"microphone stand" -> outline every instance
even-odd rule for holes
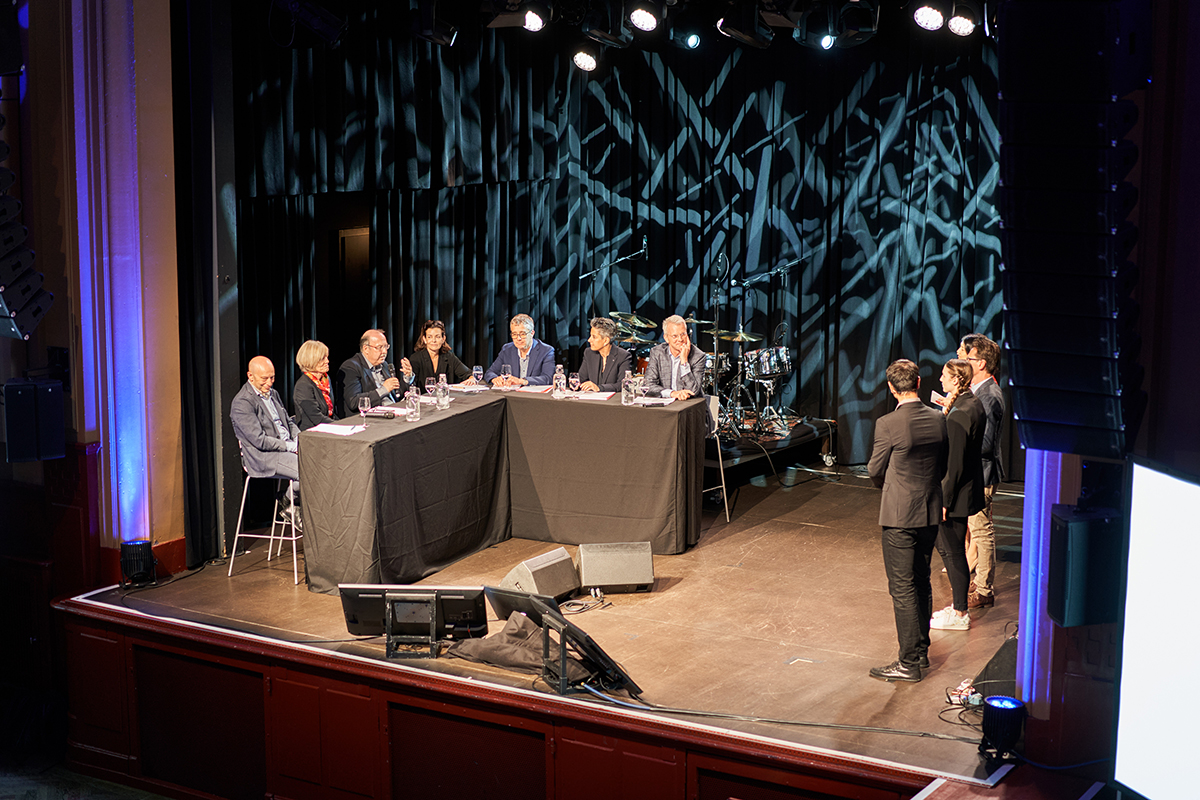
[[[642,248],[638,251],[631,254],[606,263],[595,269],[585,273],[581,273],[579,277],[580,280],[591,277],[611,267],[643,256],[647,251],[647,244],[648,236],[643,236]],[[590,319],[596,316],[594,294],[595,282],[593,282],[589,289],[590,298],[589,303],[591,310]]]

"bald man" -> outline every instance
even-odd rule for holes
[[[335,378],[333,390],[339,400],[342,419],[358,414],[358,405],[360,397],[366,397],[371,407],[398,403],[408,389],[408,382],[398,374],[387,358],[390,347],[383,330],[372,329],[365,331],[360,340],[360,351],[341,365]]]
[[[279,476],[295,481],[299,479],[297,447],[299,428],[288,414],[277,391],[272,388],[275,378],[274,366],[269,358],[260,355],[251,359],[248,366],[247,382],[239,391],[232,402],[230,414],[235,433],[241,445],[243,462],[250,476],[255,477]]]

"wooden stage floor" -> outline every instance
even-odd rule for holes
[[[782,477],[753,478],[739,490],[729,524],[721,511],[705,510],[700,543],[685,554],[654,557],[655,585],[651,594],[609,595],[610,605],[571,617],[642,686],[645,700],[656,705],[790,721],[796,724],[703,717],[682,717],[692,723],[899,764],[940,775],[984,781],[987,777],[977,750],[980,734],[947,705],[945,691],[978,674],[1017,627],[1022,486],[1004,485],[995,502],[998,554],[996,607],[975,612],[968,632],[932,631],[931,666],[921,684],[885,683],[868,678],[868,669],[896,658],[896,634],[883,566],[877,516],[880,493],[859,473],[843,471],[833,478],[792,470]],[[267,563],[261,540],[252,553],[238,558],[233,578],[226,577],[227,567],[211,566],[161,586],[124,594],[112,590],[91,597],[154,615],[179,618],[383,659],[383,640],[348,642],[338,597],[312,593],[293,585],[290,554]],[[424,581],[437,584],[497,585],[517,563],[553,548],[551,544],[515,538],[464,559]],[[537,691],[549,691],[540,679],[447,657],[404,664]],[[935,609],[949,604],[949,585],[935,554],[933,580]],[[831,726],[867,726],[896,732],[861,731]]]

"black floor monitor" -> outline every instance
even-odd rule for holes
[[[560,609],[555,597],[490,586],[485,586],[484,591],[487,601],[491,606],[498,620],[506,622],[514,611],[524,614],[537,626],[542,627],[542,613],[533,601],[537,601],[556,612]]]
[[[487,635],[487,617],[483,587],[422,585],[339,584],[344,615],[348,631],[354,635],[385,635],[387,616],[387,593],[434,594],[436,621],[434,628],[437,639],[481,637]],[[429,624],[416,605],[393,609],[394,621],[409,622],[423,629]]]
[[[587,633],[570,622],[557,611],[535,598],[532,603],[541,614],[545,638],[544,647],[544,669],[543,676],[551,686],[557,686],[559,694],[566,694],[569,686],[565,671],[557,666],[568,653],[578,658],[593,674],[593,678],[603,689],[610,690],[626,689],[631,695],[638,696],[643,691],[614,659],[596,644]],[[558,632],[559,661],[552,659],[549,653],[551,641],[549,635],[550,628]]]

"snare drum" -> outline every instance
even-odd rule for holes
[[[749,351],[743,354],[743,367],[748,379],[764,379],[782,376],[792,371],[792,367],[789,350],[782,346]]]
[[[721,375],[729,370],[729,357],[727,353],[720,353],[718,354],[706,354],[705,361],[705,372],[706,376]]]

